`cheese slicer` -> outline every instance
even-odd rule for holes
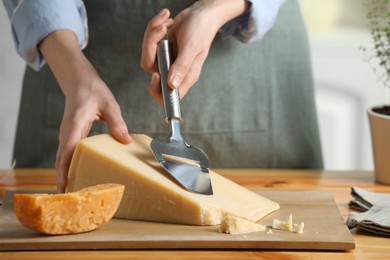
[[[168,86],[167,77],[170,66],[174,60],[172,45],[168,40],[166,35],[165,39],[161,40],[158,46],[158,51],[157,56],[159,72],[160,72],[161,86],[165,115],[165,119],[170,128],[170,135],[164,139],[153,139],[150,146],[153,153],[156,159],[175,180],[184,188],[189,191],[206,195],[212,195],[213,193],[209,172],[209,161],[207,156],[204,151],[192,145],[187,144],[183,138],[180,131],[180,126],[182,119],[180,105],[180,99],[178,89],[173,90]],[[180,161],[181,157],[196,162],[196,164],[188,163]],[[175,160],[177,157],[179,160]]]

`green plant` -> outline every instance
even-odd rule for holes
[[[367,18],[369,23],[372,39],[372,44],[370,53],[366,47],[360,47],[366,55],[366,59],[384,86],[390,88],[390,23],[389,0],[365,0],[364,4],[368,10],[367,14]],[[376,66],[372,65],[374,59],[376,62]]]

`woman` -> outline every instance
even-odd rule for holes
[[[14,153],[17,167],[53,167],[56,160],[58,190],[62,192],[66,184],[66,175],[75,146],[80,139],[90,134],[109,132],[120,142],[127,143],[132,141],[128,133],[144,133],[154,137],[168,135],[161,106],[150,98],[149,93],[159,101],[159,76],[156,72],[155,58],[156,44],[167,32],[177,48],[177,58],[169,73],[169,85],[173,88],[178,87],[182,97],[188,92],[181,105],[185,123],[181,125],[185,140],[203,149],[209,157],[211,167],[316,168],[322,167],[321,151],[313,95],[313,90],[307,41],[297,2],[291,0],[283,4],[273,0],[253,1],[238,0],[190,1],[173,0],[169,1],[77,1],[22,1],[19,5],[13,1],[3,0],[12,21],[14,36],[18,51],[37,72],[30,68],[26,68]],[[140,61],[143,69],[151,73],[152,78],[139,67]],[[108,124],[92,123],[99,120]],[[245,45],[239,41],[253,42]],[[88,27],[85,21],[88,13]],[[49,66],[43,66],[46,60]]]

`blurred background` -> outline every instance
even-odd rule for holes
[[[325,164],[325,168],[329,170],[372,170],[373,166],[369,129],[366,111],[370,106],[383,104],[385,100],[385,90],[370,67],[364,60],[364,54],[358,47],[365,46],[370,46],[370,34],[367,24],[365,7],[362,0],[300,0],[302,13],[308,30],[312,56],[312,62],[316,91],[316,99]],[[9,22],[4,7],[0,3],[0,168],[9,168],[12,163],[12,152],[24,66],[24,62],[16,53],[11,36]]]

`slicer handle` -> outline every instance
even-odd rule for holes
[[[168,85],[167,77],[170,66],[173,63],[174,59],[172,45],[168,40],[164,39],[160,41],[158,47],[157,58],[158,62],[158,66],[160,74],[162,95],[163,99],[165,114],[165,119],[167,122],[171,120],[169,119],[175,118],[182,122],[180,103],[180,99],[178,89],[172,90]]]

